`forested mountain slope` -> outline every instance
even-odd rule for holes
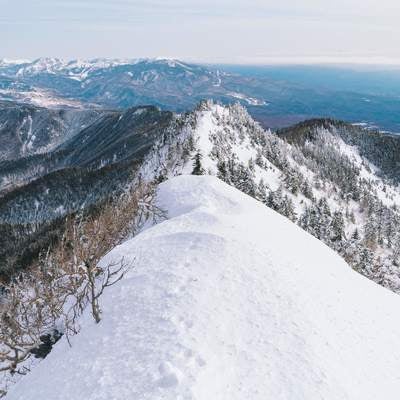
[[[1,229],[8,231],[14,229],[36,233],[38,223],[45,223],[102,202],[111,196],[116,196],[141,179],[159,181],[174,175],[195,173],[215,175],[284,215],[338,252],[356,270],[395,291],[399,291],[400,219],[398,208],[400,200],[399,180],[400,138],[364,129],[333,120],[312,120],[276,133],[264,130],[249,115],[241,105],[223,106],[208,102],[203,102],[191,113],[177,114],[161,111],[153,107],[141,107],[128,110],[123,113],[110,112],[60,146],[54,151],[43,156],[46,174],[30,183],[3,195],[0,199],[0,219],[3,223]],[[22,158],[20,171],[29,171],[32,158]]]
[[[189,147],[187,139],[192,116],[190,115],[180,117],[169,112],[165,112],[153,107],[141,107],[121,112],[109,112],[70,139],[50,152],[3,162],[0,166],[0,172],[3,176],[3,191],[0,195],[0,230],[2,241],[0,248],[0,276],[8,275],[28,265],[55,240],[61,237],[64,226],[63,221],[68,215],[76,213],[90,213],[93,208],[117,198],[143,180],[150,181],[176,169],[185,162],[190,152],[184,149],[183,142]]]
[[[49,220],[69,212],[94,203],[97,199],[104,199],[106,193],[112,194],[123,189],[130,181],[146,155],[152,150],[154,143],[173,129],[176,117],[170,112],[165,112],[153,107],[141,107],[127,110],[123,112],[108,112],[101,116],[88,126],[82,129],[70,138],[66,137],[61,144],[52,151],[46,153],[0,163],[0,175],[2,182],[3,195],[0,199],[0,221],[12,223],[28,223]]]
[[[290,143],[303,146],[308,142],[318,141],[318,133],[321,128],[332,131],[345,142],[348,146],[355,146],[360,155],[372,163],[378,168],[376,172],[385,178],[390,178],[397,184],[400,178],[400,141],[398,136],[373,130],[362,129],[358,126],[351,125],[347,123],[330,119],[317,119],[305,121],[294,126],[284,129],[278,131],[278,135]]]
[[[0,102],[0,162],[6,160],[11,160],[36,154],[45,153],[52,150],[58,145],[96,120],[103,112],[99,110],[85,110],[65,109],[53,110],[42,107],[12,102]]]
[[[241,106],[222,107],[208,103],[197,115],[197,128],[194,133],[195,149],[195,173],[213,174],[278,211],[337,251],[358,271],[393,290],[399,291],[400,221],[399,211],[400,199],[398,164],[400,160],[399,146],[400,138],[364,130],[339,122],[327,120],[314,120],[284,131],[277,135],[266,132],[254,121]],[[193,166],[189,165],[185,172],[192,172]]]

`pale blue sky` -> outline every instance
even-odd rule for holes
[[[2,40],[0,48],[0,57],[11,58],[35,58],[41,56],[54,56],[66,58],[117,57],[170,57],[209,62],[239,62],[260,63],[272,61],[338,61],[391,62],[400,63],[400,2],[396,0],[228,0],[64,0],[0,0],[0,33]]]

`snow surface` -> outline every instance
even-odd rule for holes
[[[50,91],[35,88],[34,90],[26,91],[17,90],[9,89],[0,89],[0,100],[8,100],[20,102],[30,104],[41,107],[51,108],[55,109],[64,107],[73,108],[84,108],[83,104],[77,100],[58,97],[58,96]]]
[[[269,105],[263,100],[262,100],[255,98],[249,97],[241,93],[233,92],[229,92],[228,95],[232,97],[237,99],[244,100],[248,103],[247,104],[255,106],[264,106]]]
[[[121,259],[135,260],[135,268],[116,286],[111,287],[102,299],[103,320],[96,326],[89,315],[83,316],[81,333],[73,338],[71,349],[65,340],[61,340],[47,358],[10,390],[7,400],[143,400],[183,400],[348,399],[398,399],[400,391],[399,296],[379,286],[351,270],[343,260],[326,246],[274,211],[211,176],[181,176],[160,184],[158,202],[168,213],[169,219],[145,231],[112,251],[102,262]]]
[[[124,65],[134,65],[142,62],[150,64],[155,62],[159,64],[164,64],[171,68],[179,67],[189,72],[193,69],[190,65],[173,59],[159,58],[116,59],[100,58],[85,60],[76,59],[74,60],[66,60],[58,58],[52,58],[47,57],[37,59],[31,62],[26,60],[0,60],[0,67],[8,67],[12,65],[20,66],[16,74],[17,77],[26,76],[31,76],[44,73],[49,74],[59,74],[74,80],[83,82],[88,79],[90,74],[99,70]]]

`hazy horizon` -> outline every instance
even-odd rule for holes
[[[172,60],[201,65],[215,66],[272,67],[282,66],[285,67],[315,67],[344,69],[377,70],[400,70],[400,59],[366,59],[360,58],[356,59],[314,58],[274,58],[239,60],[215,60],[191,58],[167,57],[154,56],[146,57],[131,57],[127,56],[121,57],[104,56],[98,57],[61,57],[49,55],[42,55],[38,57],[24,58],[0,57],[0,61],[12,64],[16,64],[31,63],[41,59],[58,59],[67,62],[82,60],[80,61],[109,60],[124,60],[128,61],[153,60]]]
[[[334,4],[313,0],[283,1],[279,4],[271,0],[255,0],[250,3],[244,0],[221,0],[217,3],[207,0],[116,0],[111,3],[104,0],[53,0],[21,1],[1,0],[2,12],[0,19],[0,34],[4,37],[0,58],[17,59],[34,59],[46,56],[66,59],[117,58],[146,58],[163,57],[203,63],[258,64],[337,64],[400,65],[400,49],[398,45],[400,6],[395,0],[381,0],[378,5],[374,0],[336,0]]]

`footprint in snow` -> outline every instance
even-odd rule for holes
[[[178,386],[183,376],[181,371],[177,368],[173,366],[170,362],[166,361],[160,364],[158,369],[161,376],[161,377],[158,381],[158,385],[161,387],[166,388],[171,387]]]

